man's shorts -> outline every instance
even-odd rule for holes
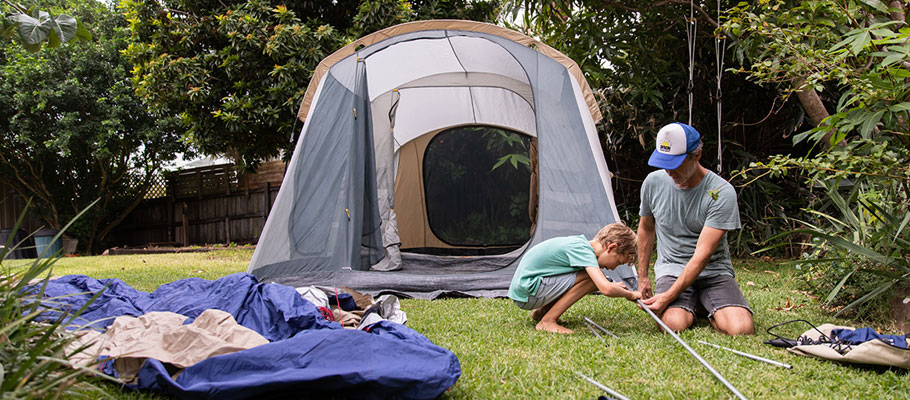
[[[565,294],[576,282],[578,272],[572,272],[564,274],[542,277],[536,293],[528,298],[528,302],[523,302],[512,299],[518,307],[525,310],[533,310],[547,305],[557,300]]]
[[[706,316],[712,319],[715,312],[723,307],[736,306],[744,308],[753,314],[738,285],[732,276],[726,275],[717,275],[711,277],[699,278],[679,295],[667,308],[676,307],[684,309],[695,316]],[[656,293],[666,292],[676,281],[678,277],[670,276],[663,276],[657,279]]]

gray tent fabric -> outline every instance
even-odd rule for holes
[[[552,237],[579,234],[592,238],[600,228],[618,219],[608,172],[585,93],[587,82],[580,82],[564,63],[543,52],[514,40],[517,33],[490,25],[455,21],[465,30],[443,29],[415,30],[373,42],[330,65],[316,85],[311,82],[306,120],[287,171],[248,270],[262,280],[300,287],[313,285],[346,286],[370,294],[392,293],[401,296],[428,298],[440,296],[504,296],[522,254],[527,248]],[[420,254],[401,247],[399,228],[403,209],[395,210],[398,150],[413,140],[458,127],[486,126],[536,138],[537,213],[528,242],[502,254]],[[605,273],[608,278],[636,287],[635,272],[627,265]]]

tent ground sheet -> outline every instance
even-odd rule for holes
[[[86,276],[72,275],[49,281],[45,294],[78,310],[93,294],[103,289],[101,296],[88,306],[76,323],[98,329],[106,328],[119,316],[139,316],[152,312],[167,311],[187,316],[187,325],[208,309],[218,309],[231,314],[237,323],[262,335],[269,343],[233,353],[207,358],[174,374],[173,366],[149,358],[142,366],[129,388],[154,391],[187,399],[203,399],[284,398],[290,396],[305,398],[382,398],[427,399],[437,397],[456,382],[461,372],[459,361],[452,352],[436,345],[419,333],[403,325],[383,320],[361,330],[345,329],[337,323],[326,321],[314,305],[300,296],[292,287],[271,283],[260,283],[253,275],[238,273],[214,281],[192,278],[165,284],[152,293],[139,291],[116,279],[97,280]],[[109,362],[99,366],[105,373],[117,374]]]

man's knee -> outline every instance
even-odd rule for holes
[[[716,329],[728,335],[749,335],[754,333],[754,325],[752,315],[747,309],[740,307],[726,307],[716,311],[713,317]]]
[[[694,323],[694,318],[691,313],[690,313],[684,309],[674,307],[666,310],[661,317],[661,320],[672,330],[678,332],[686,329]]]

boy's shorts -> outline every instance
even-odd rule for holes
[[[523,302],[512,299],[518,307],[525,310],[533,310],[547,305],[557,300],[571,288],[575,283],[578,272],[572,272],[564,274],[542,277],[536,293],[528,298],[528,302]]]
[[[753,314],[738,285],[732,276],[726,275],[717,275],[711,277],[699,278],[690,286],[683,291],[667,308],[676,307],[684,309],[695,316],[706,316],[712,319],[715,312],[723,307],[734,306],[741,307]],[[658,278],[655,293],[662,293],[667,291],[678,278],[673,276],[663,276]]]

